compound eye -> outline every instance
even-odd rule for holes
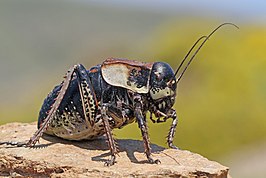
[[[155,76],[156,76],[156,80],[159,82],[163,80],[161,73],[162,72],[154,72]]]

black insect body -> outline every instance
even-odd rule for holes
[[[147,158],[150,163],[159,163],[160,161],[151,157],[151,150],[146,121],[146,114],[150,112],[150,119],[157,123],[164,122],[171,117],[172,123],[167,138],[167,143],[170,148],[177,148],[173,143],[173,139],[175,134],[177,123],[177,118],[176,111],[172,108],[175,102],[177,84],[180,80],[191,62],[197,53],[212,34],[225,24],[235,25],[230,23],[224,23],[218,27],[207,36],[202,36],[193,46],[181,63],[175,73],[167,63],[161,62],[147,63],[123,59],[110,58],[106,60],[100,65],[95,66],[88,70],[81,64],[75,65],[69,69],[62,83],[54,88],[47,97],[44,102],[40,111],[38,122],[38,130],[25,145],[30,147],[34,146],[43,133],[57,136],[66,139],[71,140],[94,139],[105,134],[107,139],[111,154],[111,159],[105,163],[109,166],[114,164],[118,149],[111,131],[115,128],[121,128],[126,125],[136,121],[141,131]],[[180,75],[176,78],[177,73],[193,49],[202,39],[203,41],[194,53],[183,70]],[[153,114],[156,119],[153,119]]]
[[[109,58],[100,65],[93,67],[88,71],[80,64],[73,66],[67,74],[64,82],[54,88],[54,89],[46,98],[40,111],[38,122],[38,129],[42,132],[70,140],[94,139],[105,134],[107,137],[112,156],[110,161],[106,164],[110,165],[114,164],[115,156],[118,152],[112,135],[111,130],[115,128],[121,128],[125,125],[137,121],[143,137],[147,157],[150,163],[158,163],[160,160],[153,160],[151,156],[151,149],[149,145],[149,141],[146,120],[146,113],[155,114],[158,118],[157,122],[161,122],[160,117],[164,117],[164,121],[169,118],[173,118],[172,126],[168,136],[168,143],[170,147],[175,148],[173,144],[173,139],[177,122],[176,113],[172,108],[174,104],[177,86],[174,72],[168,64],[161,62],[149,63],[120,59]],[[35,138],[33,138],[30,144],[35,144]],[[46,123],[48,118],[50,120],[49,124]],[[55,103],[60,100],[59,104]]]

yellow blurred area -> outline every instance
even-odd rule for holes
[[[175,107],[179,113],[180,121],[177,130],[177,135],[174,142],[183,149],[189,149],[210,157],[218,159],[244,145],[255,143],[259,140],[265,140],[266,136],[265,124],[266,124],[265,98],[266,82],[265,72],[266,62],[265,57],[266,29],[262,27],[251,27],[240,24],[240,29],[238,30],[231,26],[226,26],[221,29],[213,36],[209,40],[199,53],[182,80],[179,85],[179,92]],[[193,20],[189,20],[188,24],[182,24],[182,28],[179,23],[171,23],[160,28],[151,42],[149,46],[149,50],[154,52],[155,59],[162,59],[177,68],[178,63],[197,39],[202,35],[206,35],[217,26],[217,23],[207,23],[203,21],[200,26],[196,22],[193,26]],[[155,126],[150,122],[151,137],[153,142],[166,146],[165,142],[161,139],[165,137],[170,123],[165,125]],[[123,133],[134,132],[129,128],[116,132]],[[137,138],[139,133],[130,133]]]

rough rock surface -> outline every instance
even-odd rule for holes
[[[188,151],[168,149],[163,148],[156,145],[152,145],[153,157],[161,160],[161,164],[155,165],[147,163],[145,155],[143,153],[143,145],[142,141],[132,140],[117,140],[120,150],[119,156],[117,158],[117,163],[113,166],[105,168],[104,163],[110,157],[107,145],[104,139],[92,141],[86,141],[76,142],[63,140],[55,137],[47,136],[43,136],[36,148],[15,147],[3,144],[0,144],[0,176],[25,177],[113,177],[214,177],[223,178],[228,176],[228,168],[214,161],[210,161],[202,156]],[[36,123],[27,124],[19,123],[13,123],[0,126],[0,142],[7,141],[21,141],[28,140],[36,130]]]

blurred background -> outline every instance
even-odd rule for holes
[[[119,0],[107,1],[99,0],[55,0],[38,1],[34,0],[0,0],[0,124],[12,122],[31,122],[37,120],[39,111],[44,99],[54,86],[62,81],[63,76],[69,67],[77,63],[82,63],[88,68],[101,62],[108,57],[128,58],[143,61],[163,61],[168,63],[175,69],[195,41],[201,36],[209,33],[222,22],[232,22],[240,26],[239,31],[231,26],[225,26],[210,39],[198,54],[179,85],[179,92],[175,106],[179,117],[179,124],[174,142],[178,147],[192,151],[230,167],[230,174],[234,177],[266,177],[266,60],[266,3],[261,0],[247,1],[236,1],[222,0],[218,1],[204,0],[200,2],[189,0],[176,1],[172,0],[123,1]],[[166,147],[166,136],[171,123],[155,124],[149,122],[151,142]],[[136,124],[132,124],[120,130],[115,130],[116,138],[126,138],[141,139],[140,132]]]

